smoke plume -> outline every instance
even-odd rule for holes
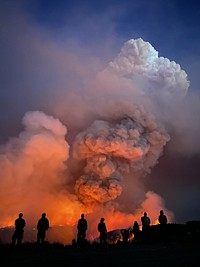
[[[160,208],[164,209],[169,221],[173,220],[174,216],[173,211],[168,210],[162,197],[146,188],[144,183],[164,152],[166,146],[171,140],[170,133],[165,123],[171,111],[172,103],[178,103],[186,96],[189,85],[185,71],[177,64],[169,59],[158,56],[158,52],[148,43],[141,39],[127,41],[115,59],[83,85],[84,98],[75,97],[72,92],[66,90],[65,103],[61,103],[57,111],[62,116],[47,114],[43,111],[27,111],[22,120],[23,130],[18,137],[12,138],[0,148],[0,190],[1,194],[0,215],[0,227],[11,226],[18,213],[22,211],[28,224],[35,225],[42,212],[46,212],[52,226],[69,226],[73,228],[70,233],[66,233],[65,242],[70,242],[72,237],[76,237],[76,229],[74,228],[81,213],[85,213],[89,223],[88,238],[92,239],[98,235],[96,226],[102,215],[106,220],[107,228],[110,230],[132,226],[135,219],[140,223],[140,217],[146,210],[151,218],[152,223],[156,223]],[[77,118],[82,115],[82,120],[78,128],[77,121],[70,118]],[[53,241],[59,241],[56,235]],[[77,106],[77,110],[71,106]]]

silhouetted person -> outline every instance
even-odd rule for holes
[[[23,218],[23,213],[19,213],[19,217],[15,220],[15,230],[12,236],[12,245],[15,245],[17,241],[17,245],[20,245],[22,242],[23,237],[24,233],[24,228],[26,224],[24,219]]]
[[[38,244],[43,243],[44,243],[46,235],[46,232],[49,228],[49,221],[46,217],[46,213],[42,213],[42,217],[38,220],[37,227],[38,232],[37,233],[37,242]]]
[[[101,218],[100,222],[98,224],[98,230],[100,234],[99,239],[100,237],[100,244],[106,244],[106,240],[107,230],[105,222],[104,223],[105,219],[103,218]]]
[[[167,224],[167,218],[163,211],[164,210],[160,210],[160,214],[158,218],[160,224],[163,225]]]
[[[149,237],[149,231],[150,223],[151,223],[150,219],[147,215],[147,212],[144,212],[144,214],[141,218],[142,226],[142,236],[143,240],[147,240]]]
[[[132,231],[134,235],[134,242],[138,243],[140,241],[141,233],[138,222],[136,220],[133,225],[133,227]]]
[[[84,216],[84,214],[81,214],[81,218],[78,220],[77,229],[78,229],[77,240],[78,243],[84,243],[86,239],[86,235],[87,227],[88,227],[87,225],[87,221]]]
[[[162,241],[166,241],[167,239],[167,227],[166,229],[167,222],[167,218],[163,211],[164,210],[160,210],[160,214],[158,218],[159,223],[159,227],[160,233],[159,232],[160,240]]]

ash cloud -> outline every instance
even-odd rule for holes
[[[151,168],[157,163],[158,159],[162,153],[164,147],[170,138],[163,128],[156,124],[154,120],[138,108],[136,107],[132,112],[132,117],[128,117],[115,122],[110,122],[100,120],[96,121],[85,131],[81,133],[76,137],[74,147],[74,157],[80,160],[84,160],[86,164],[84,168],[84,175],[79,178],[76,182],[76,192],[83,202],[88,201],[88,198],[101,202],[106,202],[114,199],[122,193],[123,189],[123,177],[126,173],[135,172],[150,173]]]

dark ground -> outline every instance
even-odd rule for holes
[[[108,267],[148,266],[161,267],[168,266],[183,267],[200,266],[200,242],[169,242],[167,243],[147,243],[145,244],[123,243],[112,245],[101,246],[98,244],[88,244],[82,247],[75,245],[66,246],[59,244],[44,244],[43,246],[32,243],[25,243],[18,247],[11,247],[11,245],[0,244],[0,266],[24,266],[28,267],[51,266],[57,267],[62,266],[72,266],[105,267],[110,266]]]

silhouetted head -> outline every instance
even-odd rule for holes
[[[101,222],[102,222],[106,219],[103,218],[101,218]]]
[[[81,218],[84,218],[84,214],[81,214]]]
[[[43,218],[46,217],[46,213],[42,213],[42,216]]]
[[[163,215],[164,214],[163,210],[160,210],[160,214]]]
[[[144,212],[144,216],[147,216],[147,212]]]
[[[19,216],[20,218],[23,217],[23,213],[19,213]]]

